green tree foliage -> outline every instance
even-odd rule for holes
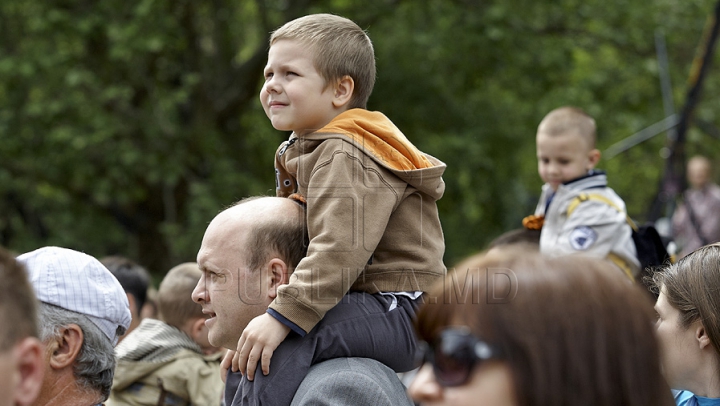
[[[406,3],[395,11],[394,18],[369,29],[378,46],[379,80],[371,106],[387,112],[425,149],[449,163],[445,178],[449,189],[440,204],[447,244],[446,262],[450,264],[480,248],[499,233],[520,226],[520,219],[533,211],[541,184],[536,168],[534,135],[538,123],[547,112],[562,105],[579,105],[596,118],[599,129],[598,148],[603,149],[664,117],[655,51],[654,36],[657,29],[666,33],[678,109],[684,97],[685,81],[708,14],[715,4],[709,1],[632,3],[624,1],[558,1],[463,1],[429,1],[418,4]],[[664,163],[659,154],[665,140],[660,136],[599,165],[608,172],[611,185],[626,199],[631,216],[642,219],[655,194]],[[699,115],[714,123],[713,98],[717,75],[708,79]],[[697,146],[689,149],[712,154],[711,139],[694,131],[691,138]]]
[[[521,218],[532,211],[541,184],[535,168],[534,131],[543,114],[560,105],[579,105],[597,118],[601,149],[663,118],[653,33],[660,28],[666,34],[677,105],[684,100],[685,83],[705,21],[714,4],[708,0],[629,2],[622,0],[568,0],[545,2],[523,0],[329,1],[245,0],[229,1],[155,0],[90,2],[85,0],[3,0],[0,9],[0,243],[19,252],[50,244],[72,247],[100,256],[117,252],[135,258],[159,275],[179,261],[193,260],[208,221],[222,208],[243,196],[274,192],[272,158],[277,145],[288,135],[273,130],[257,101],[270,31],[292,18],[312,12],[332,12],[352,18],[368,31],[376,47],[379,78],[368,108],[385,112],[422,149],[448,163],[446,195],[440,203],[450,265],[508,229],[519,227]],[[641,218],[655,192],[663,163],[658,153],[664,142],[661,136],[599,165],[609,172],[611,184],[627,201],[632,215]],[[720,82],[711,70],[696,117],[712,125],[716,120],[713,99]],[[688,151],[718,155],[710,137],[695,129],[690,134]]]
[[[282,137],[262,122],[255,104],[258,84],[264,62],[268,32],[276,25],[305,11],[292,8],[277,10],[256,2],[208,2],[155,0],[94,2],[78,1],[57,2],[9,0],[0,5],[4,24],[0,60],[0,125],[2,173],[2,223],[3,242],[20,251],[43,243],[71,246],[101,255],[114,251],[133,256],[156,271],[168,269],[172,263],[193,258],[207,222],[221,208],[244,195],[272,190],[272,152]]]

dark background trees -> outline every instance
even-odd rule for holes
[[[654,43],[657,29],[666,36],[676,106],[682,103],[692,61],[714,2],[703,0],[632,2],[621,0],[504,1],[452,0],[403,1],[161,0],[89,2],[85,0],[4,0],[0,5],[0,244],[20,252],[51,244],[72,247],[98,256],[119,253],[137,260],[159,275],[178,262],[194,259],[207,223],[221,208],[244,196],[274,192],[272,157],[277,146],[287,135],[272,129],[257,101],[270,31],[290,19],[313,12],[332,12],[351,18],[368,31],[375,44],[379,78],[368,108],[383,111],[423,150],[448,163],[446,196],[439,202],[447,243],[446,262],[450,265],[504,231],[520,226],[520,218],[532,211],[540,186],[534,155],[534,131],[542,116],[555,107],[570,104],[584,108],[598,120],[600,150],[664,118]],[[664,162],[659,152],[666,142],[661,135],[599,165],[608,171],[611,184],[626,200],[631,216],[642,219],[656,193]],[[715,108],[720,79],[711,68],[695,117],[711,125],[717,124]],[[715,139],[693,127],[688,135],[687,152],[719,156]]]

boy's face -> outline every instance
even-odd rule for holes
[[[594,168],[600,157],[600,152],[596,149],[592,149],[580,135],[575,134],[549,135],[540,131],[536,138],[537,144],[538,172],[543,181],[551,186],[556,191],[559,185],[587,174],[589,170]]]
[[[268,61],[264,71],[265,82],[260,93],[261,104],[275,129],[285,131],[293,131],[299,136],[309,133],[321,128],[331,121],[339,112],[333,104],[334,94],[334,87],[326,85],[325,81],[315,67],[313,61],[313,54],[308,46],[300,42],[292,40],[279,40],[271,46],[268,55]]]

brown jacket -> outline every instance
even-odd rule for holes
[[[308,333],[349,290],[372,293],[383,292],[423,291],[445,274],[447,268],[443,264],[444,240],[436,204],[444,191],[444,183],[441,177],[446,167],[444,163],[417,150],[384,114],[353,108],[339,115],[324,128],[305,136],[291,138],[280,146],[276,155],[277,196],[286,196],[297,191],[307,199],[307,223],[310,240],[307,257],[298,264],[288,285],[282,286],[270,307]]]

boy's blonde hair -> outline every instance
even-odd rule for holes
[[[579,108],[570,106],[565,106],[553,110],[546,115],[538,126],[538,134],[542,133],[551,136],[569,135],[576,134],[582,137],[588,143],[589,149],[594,149],[596,141],[596,127],[595,120],[583,110]]]
[[[313,14],[290,21],[272,33],[270,40],[270,46],[280,40],[292,40],[302,42],[312,49],[315,68],[328,84],[340,79],[346,75],[350,76],[354,82],[354,92],[348,108],[366,108],[367,103],[374,86],[376,75],[374,51],[370,38],[357,24],[346,18],[330,14]]]
[[[187,321],[191,319],[204,317],[201,306],[193,301],[191,297],[193,291],[202,275],[197,263],[191,262],[187,262],[176,266],[169,271],[160,284],[158,291],[157,298],[159,316],[161,320],[170,325],[179,329],[183,328]]]

